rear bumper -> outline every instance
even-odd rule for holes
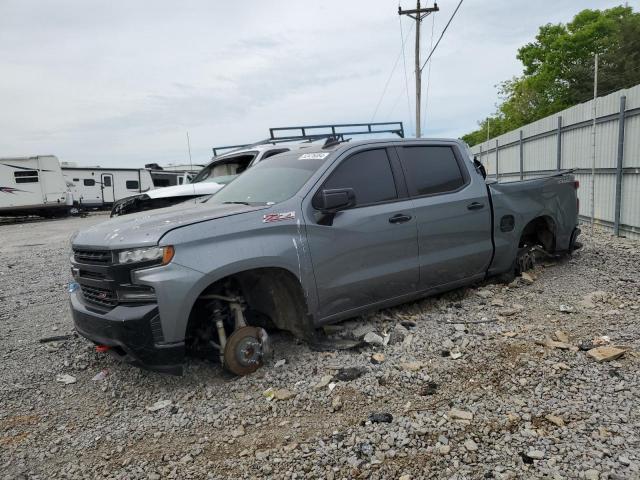
[[[90,309],[81,302],[78,290],[71,293],[70,297],[73,320],[78,333],[96,344],[112,347],[109,351],[123,361],[150,370],[177,375],[182,374],[185,351],[184,343],[156,344],[154,340],[154,330],[153,325],[159,323],[157,305],[125,306],[118,306],[106,312]]]

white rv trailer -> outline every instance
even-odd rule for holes
[[[87,208],[96,208],[109,207],[119,199],[146,192],[154,188],[154,185],[149,170],[145,169],[123,168],[81,167],[71,163],[62,162],[62,173],[73,196],[74,207]]]
[[[71,197],[61,171],[60,163],[54,155],[41,155],[43,156],[0,158],[0,216],[39,215],[49,217],[67,214],[72,202]]]
[[[174,165],[170,164],[166,166],[161,166],[156,163],[149,164],[145,164],[145,168],[149,169],[155,187],[167,187],[186,184],[189,183],[204,166],[199,164],[187,165]]]

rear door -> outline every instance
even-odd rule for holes
[[[314,196],[323,189],[354,188],[357,203],[354,207],[338,212],[327,225],[322,219],[322,214],[314,208],[311,199],[306,198],[307,236],[315,274],[319,303],[319,318],[325,318],[415,291],[418,280],[417,256],[418,252],[416,224],[411,200],[407,198],[403,176],[393,149],[368,147],[349,154],[333,168],[315,191]]]
[[[103,203],[113,203],[115,199],[114,190],[113,174],[102,173],[101,177],[101,181],[102,197]]]
[[[493,251],[491,236],[491,210],[485,184],[477,175],[471,175],[456,145],[444,142],[424,143],[397,147],[410,195],[413,199],[418,232],[420,285],[423,290],[483,274],[488,267]]]

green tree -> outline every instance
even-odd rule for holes
[[[494,114],[479,122],[479,129],[462,137],[468,144],[473,145],[485,140],[488,121],[491,138],[590,99],[593,94],[593,66],[595,53],[600,55],[598,88],[601,95],[640,83],[640,13],[635,13],[630,6],[619,6],[605,10],[582,10],[567,24],[548,24],[541,27],[535,40],[520,48],[517,55],[524,67],[522,76],[500,83],[499,93],[502,100]]]

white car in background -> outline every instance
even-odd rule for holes
[[[215,193],[244,171],[259,162],[277,154],[310,145],[278,145],[269,144],[252,146],[235,150],[224,155],[216,156],[187,184],[158,188],[139,195],[130,196],[114,203],[111,216],[118,216],[166,207],[191,200],[197,202]]]

